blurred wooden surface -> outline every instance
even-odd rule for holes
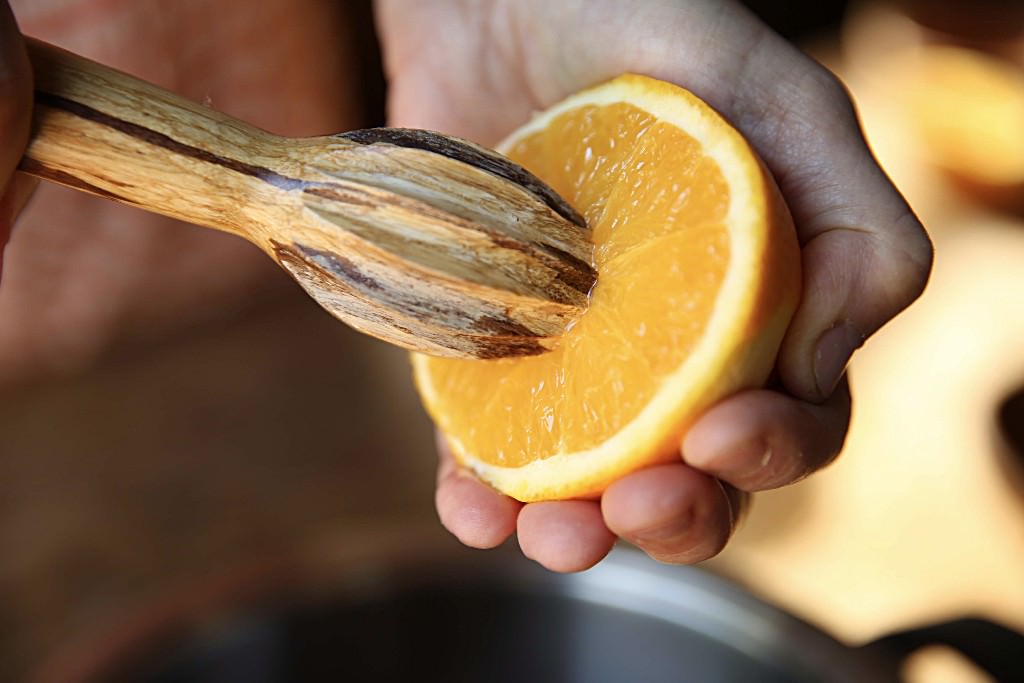
[[[197,581],[231,567],[283,555],[316,539],[404,517],[432,520],[434,454],[431,429],[412,391],[406,354],[347,330],[295,288],[242,316],[151,346],[123,353],[84,375],[8,392],[0,401],[0,680],[18,680],[28,670],[81,640],[125,621],[175,586]]]

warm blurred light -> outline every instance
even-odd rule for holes
[[[906,683],[997,683],[996,681],[952,649],[944,647],[931,647],[911,656],[903,672]]]
[[[1024,83],[1024,35],[1017,36],[1016,43],[1003,36],[991,44],[955,34],[924,27],[890,3],[870,3],[853,12],[843,31],[843,69],[860,86],[859,96],[877,100],[890,117],[901,118],[901,145],[925,163],[943,170],[969,194],[987,202],[1024,208]],[[993,8],[983,8],[976,11],[987,12]]]
[[[917,125],[931,160],[942,167],[977,178],[980,182],[1015,185],[1024,181],[1024,70],[1008,61],[971,49],[949,46],[923,46],[909,58],[905,68],[908,114]]]
[[[843,29],[841,49],[818,56],[844,79],[857,102],[870,144],[881,162],[928,227],[936,246],[936,267],[923,299],[868,342],[851,369],[856,409],[846,449],[835,466],[797,486],[760,496],[748,524],[717,565],[779,602],[852,641],[867,640],[887,631],[967,614],[982,614],[1024,630],[1024,498],[1002,462],[995,425],[999,406],[1009,392],[1024,385],[1024,218],[996,209],[988,195],[962,192],[964,176],[1024,195],[1024,78],[1020,66],[980,50],[937,44],[935,33],[900,13],[895,3],[876,2],[855,7]],[[947,654],[930,654],[915,662],[915,681],[972,681]]]

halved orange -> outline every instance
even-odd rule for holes
[[[587,310],[553,351],[537,356],[480,361],[413,356],[415,379],[425,407],[447,437],[458,462],[502,492],[523,501],[593,497],[622,475],[652,464],[678,459],[680,440],[693,421],[712,404],[733,392],[765,383],[800,294],[799,251],[791,219],[770,176],[744,138],[706,104],[685,89],[647,77],[626,75],[565,99],[514,133],[499,149],[550,184],[585,216],[593,234],[598,279]]]

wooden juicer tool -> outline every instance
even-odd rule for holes
[[[19,169],[34,176],[192,223],[229,232],[251,241],[275,260],[325,309],[356,329],[406,348],[444,356],[486,358],[534,354],[546,351],[582,311],[595,280],[588,232],[582,218],[548,186],[506,158],[468,142],[427,131],[380,128],[315,138],[286,138],[272,135],[125,74],[32,39],[27,40],[36,89],[32,135]]]

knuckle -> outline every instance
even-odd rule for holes
[[[884,250],[879,261],[883,272],[876,273],[876,281],[882,282],[895,313],[906,307],[922,294],[928,283],[934,259],[934,249],[931,241],[923,227],[909,209],[895,224],[889,236],[879,247]]]
[[[815,61],[808,58],[808,67],[799,80],[796,89],[799,96],[793,99],[799,104],[791,112],[792,123],[805,129],[808,136],[822,135],[833,136],[836,130],[850,131],[859,129],[854,101],[844,82],[833,72]],[[818,142],[831,143],[827,139]]]
[[[902,229],[897,228],[897,234],[901,235],[902,247],[902,256],[899,260],[901,267],[904,290],[911,300],[917,298],[923,291],[927,283],[931,272],[934,259],[934,247],[929,237],[923,227],[909,211],[899,222],[907,226]]]
[[[820,100],[836,107],[852,110],[853,100],[845,84],[835,73],[818,63],[812,60],[806,76],[808,90]]]

